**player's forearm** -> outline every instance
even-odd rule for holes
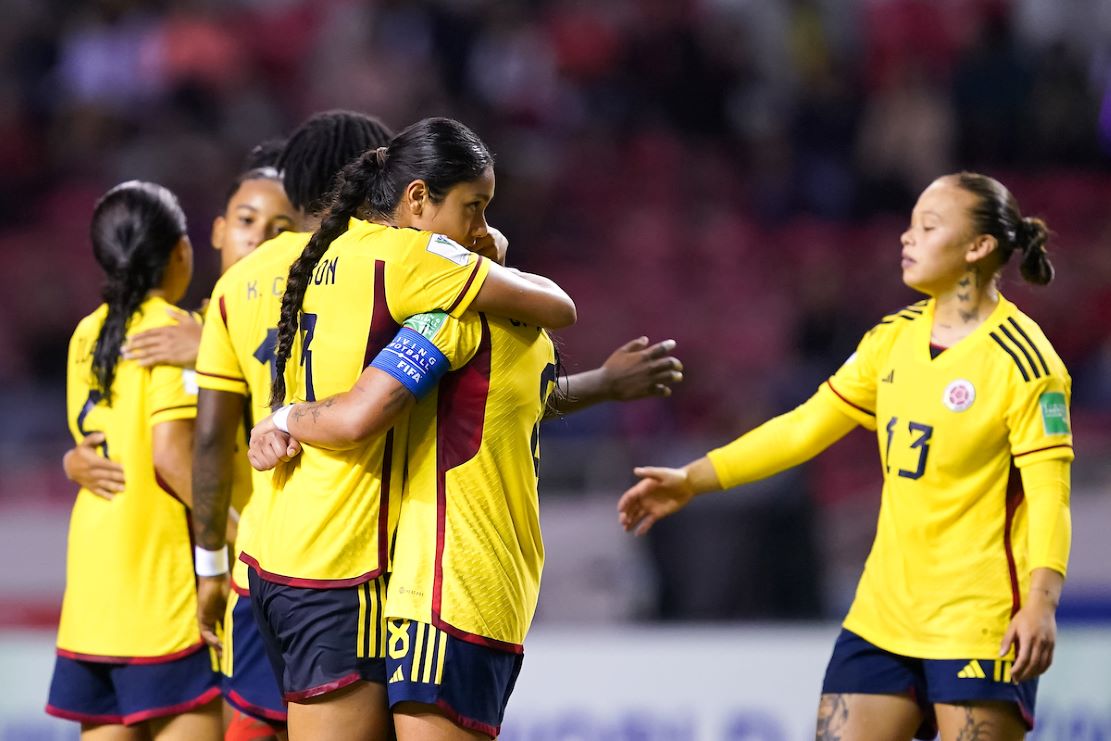
[[[709,452],[707,458],[715,471],[722,488],[729,488],[753,482],[779,473],[809,460],[843,437],[856,426],[856,422],[841,412],[820,396],[816,395],[794,410],[767,422],[727,445]]]
[[[381,388],[386,384],[374,384],[378,387],[363,388],[358,385],[351,390],[316,402],[295,403],[290,412],[287,422],[289,434],[300,443],[333,450],[350,449],[387,432],[412,405],[414,397],[408,390],[398,385],[388,388]]]
[[[1055,610],[1059,604],[1064,581],[1064,576],[1055,569],[1047,568],[1035,568],[1031,573],[1031,581],[1027,597],[1027,604],[1040,602]]]
[[[472,310],[486,312],[494,315],[506,317],[549,329],[560,329],[574,324],[577,318],[576,306],[570,296],[553,281],[540,276],[502,267],[498,265],[491,265],[489,273],[471,305]]]
[[[234,461],[236,442],[245,397],[229,392],[201,389],[198,400],[198,418],[194,444],[195,452],[193,463],[193,520],[194,538],[197,545],[207,550],[218,550],[226,544],[227,527],[234,477]]]
[[[1029,514],[1028,543],[1028,562],[1032,570],[1050,570],[1062,575],[1066,574],[1071,543],[1070,486],[1070,464],[1067,460],[1053,459],[1028,464],[1021,469],[1022,484]]]
[[[580,411],[592,405],[613,399],[612,388],[604,368],[602,367],[568,376],[556,384],[556,389],[550,397],[545,413],[545,419]]]

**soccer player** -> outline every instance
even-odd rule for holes
[[[105,273],[104,304],[80,322],[69,345],[67,405],[70,427],[76,440],[100,432],[102,455],[122,465],[127,485],[110,500],[83,488],[78,492],[71,518],[67,556],[67,579],[57,643],[57,658],[46,712],[81,722],[83,739],[216,739],[220,736],[219,684],[211,653],[199,636],[188,522],[191,490],[190,469],[196,394],[187,388],[182,369],[160,364],[149,369],[119,355],[126,334],[168,323],[167,309],[184,295],[192,275],[192,249],[187,236],[185,219],[174,195],[156,184],[131,181],[111,189],[95,206],[91,228],[94,255]]]
[[[293,209],[285,195],[277,170],[273,166],[248,169],[233,181],[225,196],[223,212],[213,221],[211,244],[221,255],[221,273],[264,241],[292,227]],[[167,312],[174,322],[140,332],[127,340],[125,354],[144,367],[167,364],[191,368],[195,363],[201,335],[201,324],[190,313],[168,306]],[[81,441],[63,457],[63,466],[68,479],[106,499],[124,488],[123,468],[99,454],[98,449],[103,442],[103,435],[96,433]]]
[[[641,480],[619,500],[620,523],[640,534],[699,494],[759,480],[811,458],[859,425],[876,431],[885,480],[876,539],[826,672],[818,715],[818,739],[933,738],[938,725],[943,738],[1021,739],[1033,725],[1037,679],[1051,664],[1056,632],[1055,617],[1070,548],[1069,477],[1073,453],[1068,410],[1071,382],[1064,365],[1038,326],[998,292],[998,272],[1018,251],[1023,279],[1043,286],[1054,276],[1045,251],[1048,230],[1042,220],[1022,217],[1014,197],[991,177],[965,172],[939,178],[921,194],[902,239],[902,281],[929,298],[883,318],[861,341],[857,350],[808,402],[680,469],[637,468]]]
[[[325,200],[341,167],[361,153],[387,142],[392,134],[380,121],[360,113],[331,111],[310,116],[290,137],[277,162],[283,177],[278,186],[290,195],[293,228],[276,234],[227,269],[213,290],[197,364],[197,378],[200,389],[194,465],[195,533],[197,548],[199,614],[202,636],[221,651],[225,698],[232,716],[228,739],[256,738],[262,724],[269,724],[269,736],[285,736],[286,706],[265,651],[251,610],[246,565],[238,561],[230,574],[224,534],[230,505],[236,505],[238,467],[245,465],[243,417],[253,420],[267,415],[277,321],[286,275],[318,224]],[[270,476],[253,475],[250,499],[239,511],[237,549],[248,547],[271,488]]]
[[[348,389],[408,316],[435,309],[461,314],[470,306],[549,326],[563,326],[575,320],[574,303],[551,281],[510,271],[465,249],[458,242],[489,252],[495,243],[482,214],[493,193],[492,158],[479,138],[459,123],[446,119],[426,119],[403,130],[386,146],[368,151],[344,169],[327,215],[287,275],[278,331],[271,401],[285,398],[286,366],[299,324],[301,333],[295,376],[298,398],[310,399]],[[277,483],[281,493],[270,498],[265,527],[245,546],[241,559],[254,567],[249,574],[251,599],[289,706],[290,738],[382,738],[390,727],[385,695],[383,606],[389,546],[403,480],[404,420],[397,428],[359,450],[311,450]],[[370,222],[354,218],[366,212]]]

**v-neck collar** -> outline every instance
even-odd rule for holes
[[[947,365],[952,362],[954,357],[959,357],[980,344],[980,339],[1001,323],[1011,303],[1000,293],[996,305],[988,316],[970,333],[948,347],[936,357],[931,357],[930,349],[933,323],[936,309],[936,299],[932,298],[927,302],[915,340],[915,353],[924,362],[936,365]]]

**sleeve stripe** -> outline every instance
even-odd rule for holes
[[[999,329],[1023,355],[1028,363],[1031,371],[1035,378],[1040,378],[1042,374],[1036,366],[1032,357],[1024,345],[1017,340],[1004,325],[1000,325]]]
[[[156,410],[151,413],[151,416],[155,416],[162,413],[175,410],[196,408],[196,403],[192,403],[190,404],[185,404],[162,408]]]
[[[875,417],[875,413],[864,408],[854,403],[846,398],[836,390],[831,381],[827,380],[827,384],[834,394],[845,403],[854,408],[872,417]]]
[[[196,373],[201,376],[231,381],[240,383],[244,383],[246,382],[244,378],[224,375],[196,370]]]
[[[477,274],[482,263],[483,258],[479,256],[475,263],[474,267],[465,284],[455,300],[444,312],[451,315],[468,293],[471,286]]]
[[[1009,317],[1008,321],[1020,335],[1024,338],[1026,342],[1034,352],[1037,357],[1044,372],[1048,376],[1050,372],[1044,358],[1033,341],[1020,326],[1013,317]]]
[[[225,296],[221,295],[218,302],[220,314],[226,329],[228,326],[227,312],[225,300]]]
[[[1013,455],[1013,458],[1019,458],[1023,456],[1058,448],[1067,448],[1072,449],[1072,444],[1062,443],[1064,444],[1059,444],[1036,449]]]
[[[1030,382],[1030,377],[1016,354],[1005,344],[995,332],[991,332],[990,335],[995,342],[1006,352],[1009,354],[1020,371],[1024,381]]]

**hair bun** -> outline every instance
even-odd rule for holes
[[[1024,217],[1019,222],[1016,229],[1016,245],[1023,254],[1020,268],[1020,272],[1027,281],[1039,285],[1046,285],[1054,278],[1054,271],[1047,254],[1046,246],[1049,236],[1048,229],[1044,221],[1038,218]]]

